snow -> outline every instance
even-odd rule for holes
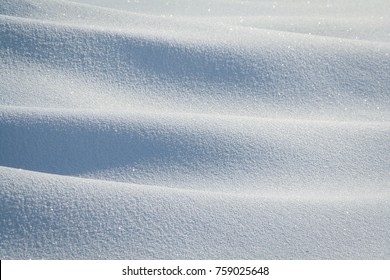
[[[0,259],[7,259],[386,259],[390,258],[390,156],[390,26],[388,1],[210,1],[116,1],[3,0],[0,5]]]

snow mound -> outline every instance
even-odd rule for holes
[[[0,258],[137,259],[219,259],[223,258],[254,259],[374,259],[390,257],[389,227],[390,179],[390,45],[388,1],[305,1],[167,1],[81,0],[74,1],[46,0],[4,0],[0,6]]]

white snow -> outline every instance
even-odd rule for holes
[[[210,1],[42,0],[1,0],[0,9],[0,259],[7,259],[389,259],[390,252],[390,2],[385,0],[367,1],[262,1],[214,0]]]

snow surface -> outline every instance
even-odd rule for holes
[[[71,1],[49,0],[0,0],[0,259],[356,259],[390,259],[390,2],[385,0],[273,1],[215,0],[211,1],[83,0]]]

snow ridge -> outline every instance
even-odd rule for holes
[[[121,0],[110,1],[4,0],[0,7],[0,258],[105,259],[384,259],[390,256],[389,228],[390,136],[390,66],[389,21],[386,15],[387,1],[344,1],[342,5],[335,1],[308,1],[280,1],[276,4],[268,1],[218,1],[171,1],[168,8],[165,1],[131,3]]]

